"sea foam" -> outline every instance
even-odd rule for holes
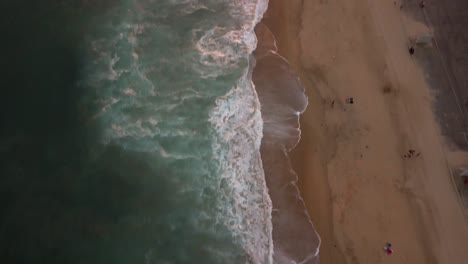
[[[217,132],[217,136],[213,142],[213,148],[220,164],[220,173],[227,184],[230,194],[226,194],[228,206],[222,216],[229,225],[230,230],[241,239],[244,248],[249,256],[248,263],[273,263],[273,246],[271,217],[272,207],[265,180],[260,153],[260,147],[263,130],[263,124],[259,100],[252,79],[252,72],[255,61],[251,54],[256,47],[257,41],[253,30],[266,9],[267,1],[233,1],[230,10],[231,15],[240,19],[243,23],[240,30],[228,30],[216,28],[211,31],[208,39],[206,34],[202,39],[204,45],[197,46],[202,54],[203,59],[209,58],[215,66],[231,67],[232,61],[246,60],[248,64],[234,87],[225,95],[217,98],[216,106],[210,114],[210,119]],[[218,30],[219,37],[213,37]],[[215,39],[222,39],[217,42],[211,42]]]

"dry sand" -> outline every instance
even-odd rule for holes
[[[467,153],[450,151],[442,138],[431,107],[433,99],[423,73],[407,50],[407,37],[422,32],[429,32],[428,28],[404,15],[393,0],[343,0],[270,0],[269,9],[264,20],[276,36],[279,51],[299,73],[307,89],[310,103],[301,120],[302,140],[294,154],[294,165],[300,177],[301,190],[314,223],[322,237],[321,258],[323,264],[334,263],[436,263],[459,264],[468,263],[468,229],[463,210],[452,182],[449,168],[468,161]],[[388,257],[382,249],[386,241],[393,242],[395,253]],[[410,148],[422,153],[419,157],[406,158],[402,157]],[[345,99],[350,96],[354,97],[354,104],[346,104]]]

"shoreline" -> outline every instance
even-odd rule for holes
[[[333,155],[332,150],[324,155],[318,155],[328,145],[333,144],[326,136],[326,126],[324,130],[316,129],[314,123],[324,124],[324,112],[321,106],[321,98],[313,95],[318,92],[309,78],[303,78],[305,74],[298,60],[300,55],[299,38],[302,17],[301,10],[302,5],[300,0],[292,0],[290,4],[283,1],[270,0],[268,8],[262,20],[274,34],[279,54],[285,57],[301,78],[301,82],[305,85],[309,101],[308,108],[301,114],[300,119],[301,138],[297,145],[289,153],[290,161],[293,169],[298,176],[298,187],[308,209],[309,216],[321,239],[321,244],[319,250],[319,258],[321,263],[346,263],[342,252],[337,248],[331,221],[332,215],[331,196],[323,159]],[[314,177],[303,177],[309,171],[314,171]],[[307,161],[306,156],[313,159]],[[314,144],[319,142],[320,146]]]
[[[300,138],[299,113],[303,112],[307,106],[308,102],[303,85],[298,78],[297,73],[292,70],[287,60],[276,52],[275,37],[264,23],[260,21],[255,30],[258,41],[257,48],[254,53],[256,63],[253,71],[252,78],[262,108],[263,130],[263,136],[260,150],[266,183],[273,207],[271,220],[273,225],[272,233],[274,250],[273,258],[275,263],[296,263],[313,264],[318,263],[317,255],[320,242],[320,238],[312,225],[303,200],[300,196],[297,184],[298,178],[296,173],[292,169],[289,155],[291,149],[296,146]]]
[[[291,0],[291,1],[271,0],[263,20],[275,36],[280,55],[286,58],[304,83],[309,100],[308,107],[301,117],[302,139],[290,155],[293,168],[299,176],[299,186],[310,216],[322,239],[320,254],[321,263],[392,263],[396,261],[406,263],[461,263],[468,258],[468,232],[447,167],[454,164],[448,158],[455,155],[458,163],[467,160],[464,155],[452,154],[441,135],[433,108],[434,96],[420,66],[407,52],[407,40],[413,34],[430,31],[426,26],[402,13],[391,1],[374,3],[363,0],[353,0],[348,3]],[[395,249],[394,257],[385,255],[382,249],[386,242],[392,242]],[[423,155],[410,159],[404,159],[403,154],[414,148]],[[355,105],[346,104],[345,99],[350,96],[354,97]],[[399,27],[403,14],[406,28]]]

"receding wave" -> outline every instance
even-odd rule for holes
[[[273,224],[274,263],[319,263],[318,253],[320,244],[320,238],[313,226],[296,184],[297,176],[291,167],[288,152],[296,146],[300,139],[300,130],[299,115],[306,109],[308,101],[298,76],[289,65],[288,61],[278,54],[274,36],[265,24],[261,23],[255,28],[259,41],[255,55],[257,63],[252,77],[262,106],[263,130],[263,137],[261,151],[267,185],[273,206],[272,220]]]

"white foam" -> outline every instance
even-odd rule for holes
[[[228,70],[237,67],[242,58],[247,58],[252,53],[256,46],[256,38],[253,32],[249,28],[235,29],[230,29],[217,26],[207,31],[198,39],[194,39],[195,47],[198,51],[200,56],[199,61],[202,67],[196,66],[194,69],[207,78],[212,77],[216,77],[223,74]],[[195,33],[200,30],[194,30],[194,35],[198,35]]]
[[[229,13],[232,19],[236,20],[240,23],[234,27],[226,27],[216,26],[203,32],[202,36],[199,36],[201,29],[196,29],[192,30],[194,47],[199,51],[200,56],[199,61],[202,66],[194,68],[204,77],[209,78],[216,77],[224,73],[228,69],[232,69],[237,67],[242,58],[246,59],[256,48],[257,40],[254,31],[254,27],[260,20],[267,8],[268,4],[268,0],[238,0],[228,2]]]
[[[218,190],[226,192],[224,196],[228,205],[222,208],[224,214],[220,215],[236,237],[240,238],[246,251],[251,259],[251,263],[271,263],[272,249],[272,242],[271,233],[272,229],[271,216],[271,201],[268,195],[259,151],[262,135],[262,123],[259,102],[253,86],[250,81],[244,78],[228,94],[217,99],[217,106],[211,114],[211,120],[219,135],[218,139],[214,140],[213,145],[214,152],[220,163],[221,167],[219,172],[222,180],[226,182],[225,187]]]
[[[213,125],[218,135],[213,142],[213,151],[221,165],[220,172],[225,188],[218,189],[228,193],[222,194],[228,206],[223,207],[222,221],[227,224],[233,234],[242,240],[243,246],[249,257],[248,263],[272,263],[273,250],[272,227],[271,217],[272,207],[266,184],[259,150],[262,137],[263,124],[258,97],[251,79],[251,72],[247,68],[236,86],[226,94],[216,99],[216,106],[210,114],[210,121]],[[219,73],[237,63],[240,59],[247,59],[255,48],[257,41],[253,29],[265,11],[268,1],[241,0],[231,2],[231,15],[251,19],[245,21],[239,29],[229,30],[222,28],[215,28],[203,35],[196,45],[201,54],[201,63],[206,66],[225,67]]]
[[[135,89],[129,88],[126,89],[122,92],[126,95],[132,96],[136,96],[137,95],[135,91],[133,90]]]
[[[272,207],[265,181],[259,149],[262,137],[262,121],[258,97],[251,80],[250,73],[246,67],[244,73],[235,86],[226,94],[217,99],[216,106],[210,113],[210,121],[216,131],[212,147],[220,165],[219,191],[224,203],[219,209],[218,221],[229,228],[235,237],[243,242],[243,246],[249,257],[249,263],[272,263],[273,248],[271,214]],[[134,117],[126,114],[125,109],[135,107],[145,107],[142,90],[136,86],[128,87],[109,86],[102,90],[102,80],[116,82],[125,71],[139,76],[148,93],[153,96],[160,95],[151,79],[145,75],[145,69],[136,67],[136,63],[145,60],[144,52],[140,56],[134,47],[138,45],[138,36],[145,28],[141,26],[122,23],[116,31],[125,33],[116,35],[114,39],[93,42],[93,50],[101,55],[96,64],[108,66],[107,76],[96,75],[94,80],[89,80],[89,85],[101,90],[102,96],[107,99],[98,115],[105,117],[100,120],[104,123],[103,143],[118,142],[124,147],[142,151],[155,152],[166,158],[181,159],[199,159],[200,157],[178,153],[155,142],[146,144],[152,137],[191,136],[199,136],[196,131],[184,130],[180,124],[187,121],[180,117],[168,121],[163,118],[159,119],[158,115]],[[200,30],[194,30],[194,46],[198,52],[194,69],[206,78],[219,76],[230,70],[237,70],[243,62],[248,62],[257,42],[253,29],[265,10],[267,1],[245,0],[226,1],[231,15],[240,22],[230,27],[214,27],[199,34]],[[115,69],[120,58],[105,48],[112,50],[108,42],[120,42],[131,43],[128,53],[120,54],[123,59],[126,55],[133,60],[132,68],[123,70]],[[186,92],[180,101],[171,105],[155,106],[151,109],[151,113],[167,112],[175,109],[180,102],[201,96],[199,94]],[[204,8],[200,1],[184,0],[171,0],[175,4],[189,4],[182,12],[189,13]],[[111,100],[116,92],[124,97],[119,101]],[[164,130],[161,122],[173,122]],[[113,108],[113,116],[104,116],[109,114],[108,108]],[[138,140],[137,145],[134,141],[127,143],[127,140]],[[152,253],[148,253],[147,258],[152,259]]]

